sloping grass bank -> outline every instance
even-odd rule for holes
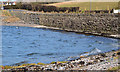
[[[49,4],[47,5],[51,5],[59,7],[80,7],[81,10],[89,10],[91,5],[91,10],[108,10],[113,9],[118,7],[118,2],[90,2],[92,3],[88,2],[60,2],[62,3],[57,3]]]

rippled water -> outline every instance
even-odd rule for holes
[[[87,52],[89,52],[95,48],[100,50],[101,52],[105,52],[118,49],[120,46],[118,43],[120,43],[120,40],[116,39],[101,37],[95,36],[89,35],[91,36],[87,36],[83,34],[78,34],[71,32],[60,31],[45,29],[36,28],[24,27],[18,27],[20,28],[13,26],[3,26],[2,29],[3,29],[2,34],[2,42],[3,48],[2,46],[3,65],[12,65],[18,63],[22,64],[23,63],[36,63],[40,62],[45,63],[49,63],[53,61],[61,61],[68,60],[69,57],[73,56],[78,56],[82,53]]]

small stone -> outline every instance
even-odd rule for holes
[[[100,62],[103,62],[105,60],[100,60]]]
[[[99,60],[94,60],[95,63],[99,62],[97,61]]]
[[[115,57],[116,55],[116,53],[115,53],[111,56]]]
[[[103,56],[101,57],[105,57],[107,56],[103,53],[99,55]]]
[[[51,69],[45,69],[48,71],[54,71]]]
[[[84,58],[84,56],[80,56],[80,58]]]
[[[78,64],[84,65],[86,63],[84,61],[80,61]]]
[[[101,59],[98,57],[96,57],[96,59]]]
[[[91,62],[89,62],[85,65],[89,66],[87,65],[92,65],[94,63]]]
[[[118,52],[117,55],[120,55],[120,52]]]

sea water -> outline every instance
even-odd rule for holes
[[[58,30],[54,30],[37,28],[25,27],[7,26],[2,26],[2,65],[14,65],[26,63],[40,63],[38,62],[45,63],[49,63],[53,61],[64,61],[69,60],[73,57],[79,57],[82,53],[84,56],[84,52],[93,53],[106,52],[119,49],[120,45],[119,46],[120,40],[118,39],[108,38],[104,37],[89,35],[79,34],[72,32],[67,32]]]

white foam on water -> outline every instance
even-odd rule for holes
[[[89,54],[96,54],[102,52],[102,51],[96,48],[95,47],[92,51],[91,50]]]
[[[87,53],[82,54],[78,56],[72,56],[67,58],[67,60],[73,60],[77,59],[81,56],[86,56],[96,54],[103,52],[99,49],[95,48],[94,49]]]

